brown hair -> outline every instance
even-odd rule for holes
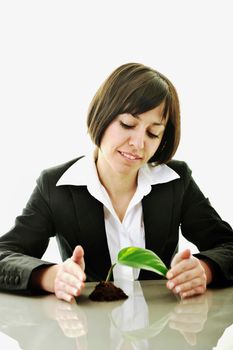
[[[165,131],[162,140],[158,149],[154,155],[149,161],[159,164],[168,162],[173,156],[179,144],[180,138],[180,113],[179,102],[176,90],[172,83],[163,75],[157,71],[151,68],[138,63],[128,63],[117,68],[104,82],[97,91],[90,104],[88,112],[87,121],[88,131],[94,143],[99,147],[105,131],[112,121],[120,114],[125,113],[129,113],[133,115],[137,115],[148,111],[158,106],[164,101],[163,117],[167,120]]]

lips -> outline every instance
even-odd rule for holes
[[[131,160],[140,160],[143,158],[138,155],[127,152],[119,151],[120,154],[125,158]]]

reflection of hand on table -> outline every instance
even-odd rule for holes
[[[197,342],[197,334],[202,331],[206,323],[209,309],[212,298],[212,293],[209,289],[205,294],[202,295],[180,300],[177,304],[167,302],[161,308],[159,303],[154,305],[152,314],[153,316],[149,322],[149,316],[147,308],[143,307],[146,303],[142,294],[137,293],[137,297],[135,299],[135,295],[130,295],[129,299],[120,306],[114,309],[113,310],[111,316],[112,325],[115,326],[125,339],[131,340],[131,344],[135,344],[141,340],[150,339],[158,336],[166,328],[174,330],[182,334],[186,342],[190,345],[195,345]],[[134,313],[137,308],[144,322],[138,325],[134,322],[137,318]],[[130,315],[132,319],[129,320]]]
[[[76,348],[82,350],[87,350],[87,342],[86,335],[88,331],[87,320],[86,315],[82,308],[75,303],[68,303],[64,301],[56,299],[53,295],[48,295],[43,301],[42,306],[47,315],[51,319],[56,320],[60,328],[65,336],[69,338],[75,338]]]
[[[181,300],[179,305],[177,305],[171,313],[169,319],[169,327],[180,332],[186,340],[188,344],[192,345],[196,345],[197,341],[197,333],[202,331],[207,320],[209,305],[208,300],[212,292],[208,291],[207,293],[202,295],[182,300]]]
[[[74,304],[69,304],[63,301],[57,301],[57,306],[55,314],[55,318],[57,321],[64,334],[68,337],[74,338],[82,336],[86,334],[87,334],[87,323],[86,316],[82,309],[78,306]]]

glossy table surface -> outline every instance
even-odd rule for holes
[[[115,284],[121,287],[130,297],[124,301],[106,302],[94,302],[89,300],[88,296],[94,287],[96,283],[87,283],[83,295],[78,298],[76,303],[70,304],[56,299],[54,295],[34,296],[22,296],[4,293],[0,293],[0,339],[1,349],[13,350],[17,349],[40,350],[52,349],[61,350],[78,349],[82,350],[91,349],[111,349],[115,350],[146,349],[198,349],[202,350],[209,349],[233,350],[233,287],[221,289],[209,289],[204,295],[181,301],[166,289],[164,281],[138,281],[136,282],[119,282]]]

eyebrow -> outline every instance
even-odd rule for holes
[[[160,126],[164,126],[164,124],[163,123],[155,122],[151,124],[153,125]]]
[[[164,126],[164,124],[159,122],[153,122],[152,125],[159,126]],[[130,114],[137,119],[141,119],[139,115],[135,114]]]

